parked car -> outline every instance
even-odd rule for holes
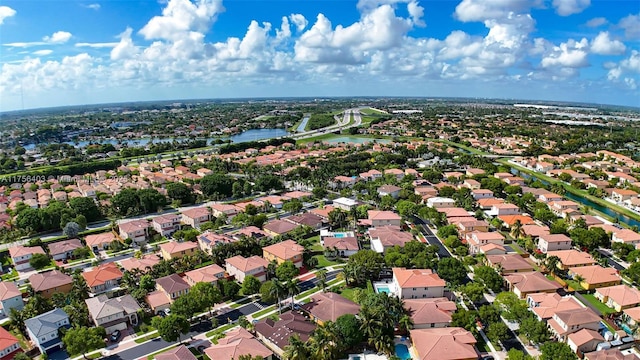
[[[121,334],[120,330],[116,330],[111,334],[110,339],[113,343],[114,342],[118,341],[121,335]]]

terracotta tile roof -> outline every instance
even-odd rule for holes
[[[237,230],[234,234],[234,236],[245,235],[245,236],[254,238],[258,239],[264,237],[268,237],[268,234],[262,230],[254,226],[248,226],[248,227]]]
[[[531,271],[534,269],[533,265],[525,260],[521,255],[517,254],[507,254],[503,255],[487,255],[486,258],[488,262],[491,266],[495,266],[500,265],[503,271]]]
[[[637,322],[640,322],[640,306],[636,307],[630,308],[627,309],[624,309],[623,312],[632,319]]]
[[[579,347],[592,341],[596,340],[599,342],[603,342],[604,338],[596,331],[589,329],[582,329],[578,331],[569,335],[567,340],[571,340],[575,345]]]
[[[358,250],[359,248],[358,242],[356,237],[345,237],[339,238],[331,237],[323,238],[324,248],[332,249],[336,248],[339,250]]]
[[[528,235],[534,237],[538,237],[542,235],[545,235],[550,234],[550,229],[546,226],[542,226],[535,224],[528,224],[522,226],[522,230],[525,235]]]
[[[569,237],[563,234],[547,234],[539,236],[539,239],[547,242],[548,243],[569,242],[573,241]]]
[[[597,289],[596,292],[608,297],[614,301],[617,304],[623,307],[640,304],[640,291],[634,288],[632,288],[626,285],[622,284],[622,285],[613,286],[601,288]]]
[[[308,312],[316,318],[323,321],[336,321],[338,317],[347,314],[356,314],[360,311],[360,306],[352,301],[341,296],[341,295],[331,292],[327,293],[319,293],[312,296],[310,302],[301,306],[301,309]]]
[[[535,294],[531,294],[527,297],[534,302],[537,306],[533,307],[532,311],[542,319],[551,319],[556,312],[574,309],[579,309],[583,307],[573,296],[566,296],[564,297],[556,293],[537,293]]]
[[[219,279],[218,275],[224,275],[225,270],[217,264],[213,264],[208,266],[207,266],[187,272],[185,273],[185,277],[189,279],[194,283],[203,282],[207,282],[211,283]]]
[[[623,354],[620,349],[614,348],[616,349],[610,349],[599,351],[587,353],[585,355],[585,360],[636,360],[639,358],[632,353],[627,354]]]
[[[587,324],[601,321],[601,318],[593,312],[590,308],[582,308],[578,309],[573,309],[561,311],[556,312],[555,317],[559,318],[569,329],[573,326]]]
[[[14,282],[9,282],[1,281],[0,284],[0,301],[2,301],[16,297],[20,297],[23,295],[22,294]],[[2,348],[0,347],[0,349],[4,349]],[[0,307],[1,309],[1,304]]]
[[[303,247],[292,240],[287,240],[263,248],[263,250],[281,259],[290,259],[297,255],[301,255],[304,251],[304,247]]]
[[[81,274],[89,287],[93,287],[98,286],[104,284],[108,281],[122,278],[123,272],[113,263],[107,263],[97,267],[90,271],[86,271]]]
[[[284,349],[289,343],[290,337],[294,334],[298,334],[301,340],[305,342],[309,339],[312,333],[315,329],[316,325],[307,320],[305,317],[296,313],[288,312],[281,315],[279,321],[274,321],[269,318],[261,319],[255,326],[255,331],[266,338],[281,349]]]
[[[0,349],[4,350],[8,348],[17,343],[18,343],[18,339],[1,326],[0,328]]]
[[[61,272],[57,270],[47,271],[49,272],[38,273],[34,274],[29,277],[29,281],[34,291],[38,292],[63,286],[72,283],[72,277]]]
[[[404,307],[409,313],[414,322],[415,325],[445,323],[450,323],[453,314],[457,308],[455,303],[443,297],[443,298],[408,299],[404,299]]]
[[[445,286],[446,282],[442,279],[430,269],[414,269],[396,268],[392,268],[394,278],[396,279],[400,288],[427,287],[434,287]]]
[[[149,223],[147,220],[141,219],[139,220],[135,220],[124,223],[119,224],[119,228],[120,232],[130,233],[135,232],[141,229],[145,229],[149,227]]]
[[[562,264],[568,267],[572,267],[584,265],[592,265],[597,263],[589,253],[570,249],[571,250],[548,251],[546,256],[557,256],[560,260]]]
[[[182,212],[182,215],[189,218],[194,219],[195,219],[206,216],[210,216],[210,212],[208,208],[204,207],[198,207],[190,209],[189,209]]]
[[[371,220],[401,220],[401,218],[399,215],[392,211],[384,211],[372,210],[368,210],[368,219]]]
[[[90,247],[97,246],[101,246],[105,243],[109,244],[116,239],[112,232],[105,232],[105,233],[89,235],[88,234],[85,238],[86,245]]]
[[[145,297],[146,301],[152,309],[155,309],[161,306],[165,305],[170,304],[170,300],[168,296],[164,292],[160,290],[156,290],[156,291],[151,292]]]
[[[270,221],[262,227],[265,230],[267,230],[276,234],[284,234],[297,228],[299,225],[284,220],[277,219]]]
[[[617,270],[613,268],[605,268],[599,265],[593,265],[591,266],[572,268],[571,272],[582,277],[586,283],[593,284],[597,284],[611,282],[621,281],[621,279],[617,273]]]
[[[541,292],[558,289],[562,287],[561,285],[546,278],[542,273],[533,271],[535,272],[519,273],[509,274],[504,277],[507,282],[511,283],[514,288],[518,288],[521,293]]]
[[[146,268],[151,268],[155,265],[160,262],[160,258],[154,254],[147,254],[138,259],[133,257],[126,259],[120,261],[120,265],[126,270],[130,271],[134,269],[138,269],[144,272]]]
[[[462,328],[453,327],[451,328],[415,329],[410,331],[410,336],[417,352],[420,360],[447,360],[474,359],[479,357],[474,347],[476,340],[470,332]]]
[[[263,267],[266,268],[270,262],[265,259],[261,257],[255,255],[245,259],[242,255],[238,255],[231,258],[226,259],[225,262],[245,273],[255,269]]]
[[[49,251],[52,256],[59,254],[66,253],[74,250],[83,247],[82,243],[77,239],[71,239],[48,244]]]
[[[218,344],[213,345],[204,350],[211,360],[219,359],[230,360],[238,360],[239,357],[243,355],[261,356],[264,358],[272,358],[274,353],[259,341],[250,333],[246,330],[241,328],[240,328],[227,332],[225,337],[218,340]]]
[[[388,247],[398,245],[402,247],[407,243],[415,239],[411,233],[402,231],[398,226],[382,226],[377,228],[369,229],[368,233],[372,239],[379,239],[381,243],[384,247]]]
[[[169,241],[169,242],[161,244],[160,247],[162,250],[170,254],[175,254],[180,252],[198,248],[198,244],[194,242],[188,241],[183,242]]]
[[[37,253],[41,254],[45,254],[45,251],[39,246],[30,247],[26,247],[20,245],[9,248],[10,257],[15,258],[20,257],[22,256],[31,254],[32,255]]]
[[[177,347],[156,355],[155,356],[155,360],[195,360],[197,359],[185,345],[181,345]]]
[[[512,226],[518,219],[522,225],[532,224],[536,223],[535,222],[531,217],[523,215],[501,215],[497,217],[502,221],[509,226]]]

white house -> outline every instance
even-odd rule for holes
[[[248,258],[238,255],[225,260],[225,265],[226,271],[230,276],[234,276],[238,282],[242,283],[247,275],[252,275],[262,282],[266,281],[266,269],[269,263],[266,259],[255,255]]]
[[[446,208],[455,207],[455,200],[454,200],[450,198],[438,197],[435,197],[427,199],[427,206],[434,208]]]
[[[546,253],[549,251],[566,250],[571,249],[572,245],[572,239],[563,234],[544,234],[539,236],[538,241],[538,248],[541,252]]]
[[[393,268],[393,280],[392,285],[389,290],[396,296],[402,299],[439,298],[443,297],[446,282],[429,269],[415,269]]]
[[[24,302],[22,296],[22,294],[16,285],[12,282],[6,282],[2,281],[0,284],[0,301],[2,308],[0,310],[0,314],[7,316],[9,315],[12,308],[18,310],[22,310],[24,306]]]
[[[12,260],[17,271],[21,271],[31,269],[29,262],[34,253],[45,254],[44,250],[39,246],[30,247],[26,247],[20,245],[9,248],[9,252]]]
[[[358,205],[358,201],[349,198],[341,197],[334,200],[333,201],[333,206],[340,209],[345,211],[349,211],[351,210]]]
[[[169,236],[176,231],[180,229],[180,216],[177,214],[167,214],[159,216],[152,219],[152,223],[153,229],[157,231],[161,236]]]

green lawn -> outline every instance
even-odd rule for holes
[[[601,302],[592,294],[583,294],[583,297],[596,308],[604,314],[610,314],[615,312],[615,310],[610,308]]]
[[[319,261],[318,262],[317,268],[324,268],[333,265],[341,264],[343,262],[341,261],[333,261],[329,260],[323,255],[315,255],[314,258],[315,258]]]
[[[229,323],[229,324],[224,325],[217,328],[206,333],[206,336],[209,338],[215,335],[224,333],[226,331],[232,328],[237,326],[237,325],[233,323]]]
[[[4,281],[11,281],[17,279],[19,275],[15,268],[11,268],[11,272],[6,274],[3,274],[0,278]]]
[[[383,112],[376,110],[375,110],[371,108],[368,108],[364,109],[360,109],[359,112],[366,115],[380,115],[384,114]]]
[[[192,347],[189,349],[194,356],[199,360],[210,360],[210,358],[205,354],[201,353],[196,349]]]
[[[277,310],[277,306],[273,305],[272,306],[266,307],[262,310],[253,314],[252,315],[253,319],[258,318],[262,316],[275,310]]]

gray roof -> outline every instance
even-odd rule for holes
[[[101,295],[93,298],[85,299],[90,314],[94,320],[95,320],[123,312],[126,315],[136,312],[142,308],[131,295],[127,294],[116,298],[109,299],[106,295]]]
[[[56,324],[61,320],[68,319],[68,315],[60,308],[55,309],[50,311],[29,319],[25,320],[25,325],[36,337],[56,331],[61,327]]]

